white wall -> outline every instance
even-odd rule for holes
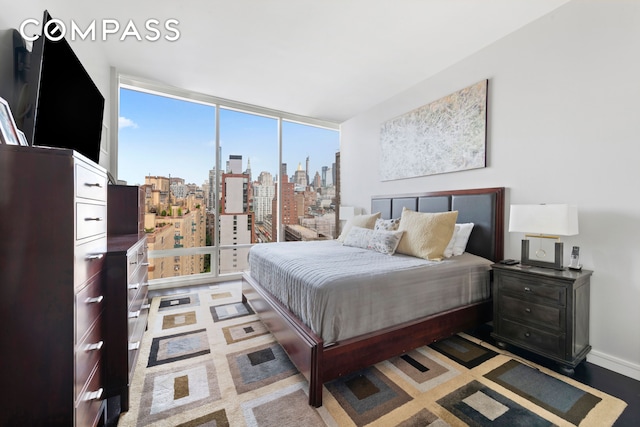
[[[103,123],[109,128],[112,137],[113,131],[117,132],[117,128],[112,130],[110,124],[111,110],[110,95],[110,68],[100,41],[78,40],[70,43],[72,48],[102,94],[105,98],[105,110]],[[67,1],[58,1],[29,0],[31,1],[13,2],[2,7],[2,13],[0,13],[0,29],[19,28],[20,24],[27,19],[36,19],[41,22],[44,10],[48,10],[52,17],[68,23],[73,19],[75,5]],[[101,156],[100,164],[109,170],[110,160],[109,156]],[[27,28],[33,29],[34,25]]]
[[[370,195],[500,186],[507,187],[507,206],[511,203],[571,203],[579,206],[580,235],[564,239],[566,260],[573,245],[581,246],[581,261],[586,269],[592,269],[590,337],[593,348],[587,360],[640,380],[640,200],[636,186],[640,178],[640,1],[620,1],[574,0],[561,8],[408,90],[343,123],[341,144],[342,204],[370,209]],[[394,181],[381,182],[379,178],[379,129],[381,123],[483,79],[489,79],[488,104],[488,144],[487,167],[482,169]],[[505,257],[519,258],[521,235],[506,232]]]

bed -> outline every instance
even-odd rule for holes
[[[333,314],[315,319],[309,308],[309,302],[296,305],[286,296],[289,291],[281,292],[271,282],[278,281],[261,272],[261,268],[253,268],[253,274],[249,271],[243,272],[243,298],[248,301],[299,370],[309,382],[309,404],[318,407],[322,405],[322,392],[324,383],[421,346],[488,322],[492,317],[490,291],[471,291],[468,298],[429,314],[422,315],[412,311],[408,318],[392,315],[385,308],[383,319],[393,318],[389,323],[359,322],[370,326],[374,325],[373,329],[344,328],[344,323],[333,324],[331,319],[341,317]],[[371,201],[371,212],[380,212],[383,219],[399,218],[404,208],[419,212],[435,212],[458,211],[457,223],[474,222],[473,230],[466,247],[466,253],[457,259],[468,259],[471,264],[479,263],[485,266],[503,258],[504,208],[504,187],[390,196],[374,196]],[[336,252],[337,259],[347,255],[340,252],[342,244],[335,242],[305,242],[299,246],[287,243],[299,257],[311,258],[302,249],[313,251],[323,248]],[[381,310],[369,296],[379,291],[359,288],[354,295],[360,295],[362,312],[377,313]],[[382,256],[400,263],[399,269],[429,268],[424,261],[407,256]],[[354,286],[371,286],[367,277],[357,280],[358,270],[354,266],[355,274],[342,280],[353,282]],[[270,248],[263,248],[263,258],[271,258]],[[352,308],[356,306],[353,296],[346,299]],[[313,275],[313,270],[304,270],[302,275]],[[446,283],[450,285],[459,280],[451,279]],[[355,258],[361,255],[349,249]],[[403,289],[399,294],[412,291]],[[332,301],[341,314],[336,301]],[[259,264],[254,256],[253,264]]]

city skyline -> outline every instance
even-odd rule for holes
[[[208,105],[122,88],[120,92],[118,179],[132,185],[144,184],[145,176],[181,177],[187,183],[202,185],[208,178],[209,171],[215,168],[215,106]],[[263,170],[271,173],[274,178],[278,175],[277,119],[220,108],[220,127],[221,169],[224,170],[230,155],[242,155],[243,172],[250,160],[253,181]],[[331,168],[335,160],[335,154],[339,149],[339,131],[332,130],[291,122],[283,121],[283,163],[287,164],[287,180],[301,164],[304,170],[309,156],[309,179],[313,180],[316,171],[322,173],[323,165]]]

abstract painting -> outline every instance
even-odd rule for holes
[[[382,181],[395,180],[486,167],[486,138],[487,94],[488,80],[483,80],[473,85],[383,123],[380,132],[381,149],[380,174]]]

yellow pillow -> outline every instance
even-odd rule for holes
[[[375,225],[376,220],[382,215],[378,212],[373,214],[359,215],[354,216],[346,222],[340,235],[337,239],[338,241],[343,242],[351,227],[356,226],[369,229],[373,229]]]
[[[404,208],[401,217],[398,231],[404,231],[404,234],[397,248],[396,252],[430,260],[440,261],[444,256],[444,252],[453,234],[458,214],[456,211],[437,213],[423,213],[417,212]]]

